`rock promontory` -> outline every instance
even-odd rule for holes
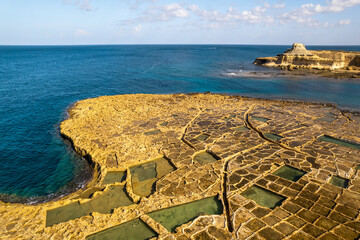
[[[309,69],[337,71],[350,73],[348,72],[355,74],[351,76],[359,77],[360,71],[360,52],[351,51],[331,50],[307,50],[303,44],[299,43],[294,43],[291,49],[287,49],[285,52],[274,57],[260,57],[255,60],[254,63],[260,65],[268,67],[273,67],[280,68],[284,70]]]

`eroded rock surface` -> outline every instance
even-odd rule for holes
[[[179,95],[137,95],[107,96],[80,101],[69,111],[70,118],[61,123],[61,133],[72,141],[77,152],[91,159],[95,168],[95,179],[88,187],[58,201],[33,206],[0,203],[0,239],[99,239],[121,235],[123,240],[126,232],[135,238],[140,237],[157,239],[357,239],[360,235],[360,134],[359,130],[360,114],[342,112],[335,107],[316,104],[261,100],[230,96],[205,94]]]
[[[275,57],[261,57],[256,59],[254,63],[260,65],[268,67],[275,67],[288,70],[308,69],[325,71],[329,70],[334,74],[331,74],[324,72],[324,76],[349,77],[356,78],[360,77],[360,52],[340,51],[324,51],[307,50],[303,44],[299,43],[294,43],[291,49],[289,49],[283,53],[278,55]]]

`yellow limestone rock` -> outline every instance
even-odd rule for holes
[[[299,43],[294,43],[291,49],[286,50],[284,53],[280,54],[275,57],[263,57],[257,58],[254,62],[254,64],[260,65],[268,67],[275,67],[288,70],[301,69],[331,70],[335,72],[338,71],[337,77],[341,77],[342,72],[344,77],[349,77],[348,73],[357,75],[360,74],[360,52],[342,51],[332,50],[334,51],[324,51],[307,50],[303,44]]]
[[[95,170],[94,179],[87,187],[61,199],[33,206],[29,205],[0,203],[0,239],[98,239],[105,236],[111,237],[121,234],[124,239],[145,236],[161,239],[227,239],[260,238],[285,239],[308,235],[325,239],[332,237],[342,239],[359,237],[360,187],[359,130],[360,118],[357,114],[342,112],[334,106],[307,103],[252,99],[235,96],[204,94],[146,95],[131,95],[107,96],[79,101],[70,110],[69,118],[61,123],[61,134],[72,141],[77,152],[88,158]],[[305,52],[302,47],[296,47],[296,51]],[[131,226],[140,226],[142,230],[132,229]],[[293,172],[301,174],[294,178]],[[330,225],[334,230],[328,231]]]

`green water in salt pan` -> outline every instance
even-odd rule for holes
[[[347,188],[348,184],[349,184],[349,180],[341,177],[339,176],[332,176],[332,177],[329,182],[330,183],[335,186],[343,188]]]
[[[276,207],[281,205],[281,204],[285,199],[286,198],[282,196],[267,190],[261,187],[254,185],[253,185],[240,194],[241,195],[256,202],[258,205],[272,209]]]
[[[202,133],[204,134],[201,134],[195,138],[201,141],[205,141],[206,140],[211,136],[208,134]]]
[[[318,118],[318,120],[326,122],[331,123],[337,119],[337,118],[329,116],[324,117]]]
[[[148,214],[148,215],[163,226],[169,231],[174,232],[177,227],[188,222],[193,220],[199,216],[206,215],[221,215],[223,212],[223,207],[221,203],[216,196],[192,202],[160,210]]]
[[[78,218],[89,214],[93,212],[96,212],[104,214],[108,214],[112,212],[116,208],[133,204],[133,203],[126,193],[123,185],[115,185],[110,187],[100,195],[93,198],[88,201],[82,203],[78,201],[56,208],[47,210],[46,213],[46,227],[63,222]]]
[[[266,122],[270,120],[270,119],[262,117],[252,116],[251,115],[251,119],[258,120],[256,121]]]
[[[165,121],[161,123],[160,122],[160,126],[167,126],[168,124],[169,123]]]
[[[360,149],[360,144],[358,143],[348,141],[335,138],[327,135],[323,135],[318,138],[318,140],[322,141],[327,142],[333,143],[338,145],[355,149]]]
[[[103,179],[102,185],[112,184],[117,182],[121,183],[120,182],[124,181],[126,176],[124,171],[108,171],[105,176],[104,181]]]
[[[273,173],[275,175],[286,179],[292,181],[296,182],[298,180],[304,175],[306,174],[306,172],[299,169],[294,168],[290,166],[285,165],[277,170]]]
[[[232,129],[235,131],[239,131],[242,132],[247,131],[250,129],[244,126],[240,126]]]
[[[93,234],[86,237],[87,240],[143,240],[152,238],[157,236],[156,232],[152,229],[149,226],[139,219],[135,219],[135,220],[130,221],[101,231]]]
[[[264,136],[269,139],[273,141],[278,141],[282,139],[283,137],[279,135],[271,133],[264,133]]]
[[[162,177],[170,172],[175,170],[175,167],[171,165],[169,161],[163,157],[155,160],[131,167],[130,169],[133,192],[138,196],[145,197],[150,195],[154,189],[155,182]]]
[[[150,131],[144,133],[144,135],[149,136],[159,134],[161,131],[157,129],[158,130],[154,130]]]
[[[214,162],[220,159],[220,158],[217,157],[208,152],[203,152],[196,154],[194,157],[194,161],[199,163],[203,165]]]
[[[81,193],[81,194],[74,198],[74,199],[78,199],[80,198],[84,199],[91,198],[91,197],[95,192],[104,190],[104,187],[100,188],[101,187],[92,187],[88,189],[87,189]]]

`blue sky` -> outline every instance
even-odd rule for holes
[[[288,44],[299,42],[306,44],[360,45],[360,0],[311,0],[307,1],[273,0],[264,1],[260,0],[241,1],[237,0],[222,0],[216,1],[202,0],[184,1],[169,0],[23,0],[0,0],[0,45],[45,44],[57,45],[68,44],[216,44]]]

